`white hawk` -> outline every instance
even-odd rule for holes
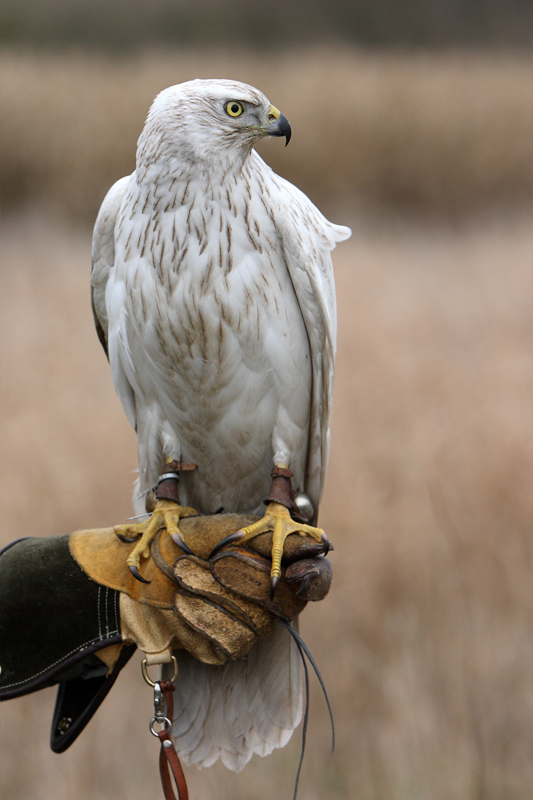
[[[263,520],[236,536],[250,538],[262,530],[274,530],[273,589],[277,579],[284,536],[303,530],[320,539],[324,532],[299,522],[292,490],[305,493],[311,502],[306,513],[315,524],[327,466],[336,327],[334,284],[330,250],[351,234],[348,228],[330,223],[301,191],[273,172],[252,147],[264,136],[290,136],[290,123],[257,88],[229,80],[195,80],[165,89],[155,99],[138,142],[136,171],[112,186],[100,209],[93,236],[92,303],[98,332],[109,358],[114,383],[127,417],[137,432],[139,468],[136,511],[142,511],[138,499],[155,485],[167,462],[196,464],[196,469],[181,473],[180,502],[158,499],[149,522],[119,527],[119,533],[142,537],[127,563],[140,579],[139,567],[157,530],[164,526],[179,544],[179,518],[195,512],[210,513],[221,507],[228,511],[264,515]],[[173,731],[177,747],[187,763],[210,765],[220,756],[228,768],[241,770],[254,752],[264,755],[285,744],[302,715],[299,672],[290,638],[280,627],[239,661],[217,668],[183,657],[176,703],[178,716]],[[290,486],[284,500],[273,486]]]

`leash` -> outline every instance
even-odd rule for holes
[[[165,800],[189,800],[188,790],[182,767],[171,737],[171,733],[174,706],[173,695],[175,688],[174,682],[177,678],[178,670],[176,658],[172,656],[174,671],[172,679],[153,682],[148,675],[146,658],[141,663],[143,679],[154,689],[154,715],[150,722],[149,727],[151,733],[160,740],[161,745],[159,763],[161,781]],[[178,793],[178,799],[174,792],[171,775],[174,779]],[[161,730],[156,730],[155,725],[162,725]]]

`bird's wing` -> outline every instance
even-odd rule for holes
[[[298,301],[308,336],[311,351],[313,380],[310,431],[305,483],[304,488],[317,510],[322,493],[329,454],[329,428],[334,371],[334,359],[336,344],[336,312],[334,278],[330,252],[334,249],[337,243],[346,240],[351,234],[350,229],[329,222],[300,190],[273,172],[261,161],[261,169],[269,171],[264,177],[268,184],[271,195],[269,208],[282,243],[285,260]]]
[[[101,206],[94,228],[92,242],[91,301],[96,330],[100,341],[108,357],[108,322],[105,298],[107,284],[110,272],[114,265],[115,253],[115,226],[118,214],[129,180],[129,175],[116,182],[108,192]]]
[[[125,411],[131,424],[135,429],[136,423],[134,393],[118,359],[110,358],[110,336],[106,292],[109,279],[114,267],[115,255],[115,228],[117,219],[131,176],[126,176],[118,181],[111,187],[102,204],[95,225],[92,242],[91,301],[96,330],[101,343],[111,364],[114,383]]]

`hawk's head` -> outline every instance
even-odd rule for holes
[[[286,117],[257,89],[239,82],[224,80],[202,80],[198,79],[170,87],[159,94],[153,103],[139,141],[138,162],[145,164],[171,161],[176,159],[180,162],[211,168],[233,161],[240,163],[259,139],[265,136],[285,136],[287,145],[291,135],[291,127]]]

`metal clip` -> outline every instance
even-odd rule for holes
[[[143,659],[141,663],[142,674],[146,683],[153,687],[154,715],[149,724],[149,729],[153,736],[158,737],[158,732],[154,729],[156,724],[162,725],[164,730],[170,731],[172,727],[172,722],[167,715],[168,711],[164,694],[162,690],[160,681],[153,682],[148,676],[147,665],[147,660]],[[174,669],[174,673],[171,681],[174,682],[178,673],[178,667],[176,658],[172,655],[172,661]]]
[[[154,724],[161,724],[166,731],[170,730],[172,726],[172,722],[167,715],[167,706],[159,681],[154,686],[154,716],[150,722],[149,727],[151,733],[156,737],[158,736],[158,732],[154,728]]]
[[[146,683],[152,687],[156,685],[149,677],[147,669],[147,660],[146,658],[141,661],[141,668],[143,677]],[[178,668],[177,661],[175,656],[171,656],[172,663],[174,668],[173,675],[171,681],[175,683],[178,673]]]
[[[166,715],[166,702],[163,693],[161,689],[160,682],[157,682],[154,687],[154,713],[156,719],[164,718]]]

